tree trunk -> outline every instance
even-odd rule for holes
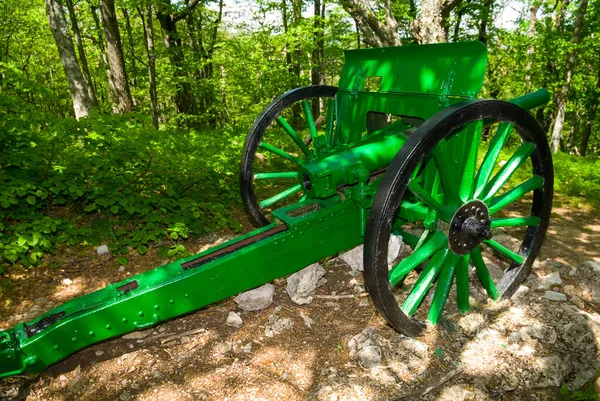
[[[77,119],[87,116],[91,110],[91,103],[86,85],[82,74],[78,64],[73,43],[69,33],[62,5],[59,0],[45,0],[46,11],[50,27],[55,41],[70,90],[73,103],[74,112]]]
[[[451,11],[462,3],[462,0],[422,0],[421,5],[421,15],[420,19],[413,22],[413,34],[419,43],[424,44],[446,42],[448,30],[447,21]]]
[[[324,18],[324,3],[322,8],[321,5],[321,0],[314,0],[314,23],[313,21],[314,46],[312,53],[311,82],[312,85],[324,85],[323,68],[324,40],[323,26]],[[318,120],[320,116],[320,111],[322,107],[321,99],[314,98],[311,104],[311,109],[314,119]]]
[[[114,104],[113,111],[117,113],[125,113],[131,111],[134,107],[130,91],[128,79],[126,71],[120,35],[115,11],[114,0],[100,0],[99,6],[102,20],[103,29],[107,52],[109,67],[113,81],[113,91],[112,95]]]
[[[92,107],[98,106],[98,102],[92,79],[90,73],[87,59],[76,16],[72,0],[66,0],[66,4],[68,10],[74,37],[78,52],[83,76],[85,82]]]
[[[142,21],[142,25],[145,38],[144,43],[146,47],[149,82],[150,105],[153,127],[158,130],[159,126],[158,109],[156,78],[155,57],[153,30],[152,9],[150,1],[145,5],[144,14],[138,6],[138,12]]]
[[[163,31],[164,42],[168,53],[170,62],[174,69],[174,77],[176,82],[175,95],[175,100],[177,113],[192,114],[196,113],[196,103],[192,93],[191,85],[187,74],[184,68],[184,56],[181,39],[178,34],[176,23],[187,16],[198,4],[199,0],[193,0],[188,3],[186,7],[176,13],[171,13],[171,6],[169,2],[162,1],[156,12],[157,17]]]
[[[384,22],[380,21],[369,4],[367,0],[342,0],[341,3],[343,7],[351,16],[355,21],[362,34],[364,43],[369,46],[374,47],[401,46],[401,42],[397,32],[398,28],[398,24],[391,10],[391,0],[386,0],[384,5],[385,9]]]
[[[106,72],[110,91],[111,95],[115,89],[113,89],[114,83],[110,69],[108,67],[108,58],[106,52],[102,30],[98,16],[97,11],[98,7],[93,4],[91,0],[86,0],[90,8],[93,21],[94,21],[95,31],[97,35],[97,39],[92,39],[97,46],[100,50],[101,54],[101,61],[102,67]]]
[[[588,2],[588,0],[581,0],[580,8],[578,10],[574,25],[574,29],[572,38],[573,48],[568,54],[565,69],[565,82],[560,91],[557,97],[556,102],[557,107],[556,118],[552,132],[550,145],[553,152],[556,153],[559,148],[564,122],[566,106],[571,82],[574,69],[577,58],[577,47],[581,41],[583,24]]]
[[[526,86],[529,90],[532,87],[531,76],[530,72],[532,63],[531,59],[535,51],[535,48],[533,43],[535,36],[535,25],[537,18],[537,12],[539,8],[539,4],[533,4],[529,10],[529,18],[528,31],[527,35],[530,41],[530,45],[527,51],[528,60],[526,67],[526,74],[525,78],[526,82]]]
[[[128,46],[127,47],[130,58],[131,64],[131,71],[133,71],[133,77],[130,76],[130,85],[134,87],[136,86],[136,77],[137,73],[135,49],[132,30],[129,13],[122,3],[121,10],[124,17],[128,41],[127,42]]]
[[[597,109],[600,91],[600,67],[599,69],[598,76],[595,91],[593,96],[592,103],[589,109],[584,130],[582,135],[581,146],[581,155],[586,156],[590,136],[592,131],[593,124],[595,120]]]
[[[493,0],[485,0],[483,4],[483,8],[481,13],[481,17],[478,35],[478,40],[486,45],[487,41],[487,27],[490,17],[493,13]]]

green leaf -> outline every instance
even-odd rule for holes
[[[91,204],[85,208],[85,212],[91,212],[95,210],[96,210],[97,207],[96,204]]]
[[[26,199],[27,203],[31,204],[29,205],[33,205],[37,202],[36,201],[35,197],[31,196],[28,196]]]
[[[179,234],[177,232],[173,231],[172,233],[171,231],[170,237],[171,239],[176,240],[179,238]]]
[[[146,253],[148,249],[146,246],[142,245],[141,245],[137,247],[137,250],[140,255],[142,255],[146,254]]]
[[[118,264],[123,265],[127,265],[129,261],[128,262],[128,258],[123,256],[119,256],[117,259]]]
[[[110,209],[113,214],[117,214],[119,209],[119,207],[115,205],[113,207],[112,205]]]

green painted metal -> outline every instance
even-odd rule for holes
[[[434,254],[430,259],[427,265],[419,277],[403,304],[401,308],[405,313],[411,316],[415,313],[422,300],[440,271],[443,264],[448,256],[449,250],[446,248]]]
[[[492,219],[490,223],[490,228],[507,227],[517,227],[538,226],[540,223],[540,219],[536,216],[527,216],[529,217],[509,218],[500,218]]]
[[[433,299],[428,316],[428,320],[435,325],[441,316],[448,295],[454,278],[454,274],[457,262],[458,262],[459,256],[452,253],[446,260],[443,266],[438,279]]]
[[[271,179],[293,179],[298,178],[298,173],[296,172],[274,172],[270,173],[258,173],[254,175],[254,179],[258,180]]]
[[[314,155],[313,154],[308,147],[295,131],[289,124],[283,116],[279,116],[277,119],[278,124],[282,127],[287,134],[309,159]]]
[[[470,254],[470,259],[476,269],[476,272],[483,286],[490,297],[495,300],[499,297],[499,293],[492,279],[481,254],[480,246],[477,246]]]
[[[492,199],[490,203],[489,212],[491,215],[513,202],[520,199],[525,195],[533,190],[538,189],[542,187],[544,182],[542,178],[538,176],[534,176],[516,187],[506,192],[500,196]]]
[[[525,161],[527,161],[535,149],[535,147],[532,143],[525,142],[519,147],[515,153],[509,160],[492,179],[488,184],[483,192],[484,193],[483,200],[486,201],[495,195]]]
[[[259,144],[260,148],[296,164],[297,171],[263,172],[254,175],[255,180],[296,180],[290,188],[259,202],[260,207],[266,208],[304,190],[299,202],[271,211],[274,223],[201,253],[149,271],[66,303],[33,320],[0,333],[0,377],[39,371],[84,347],[136,330],[143,329],[294,272],[316,261],[362,243],[366,220],[383,171],[407,140],[407,131],[419,120],[424,121],[449,105],[474,97],[481,90],[487,59],[485,46],[477,42],[347,51],[336,99],[328,99],[324,136],[318,134],[308,101],[301,102],[307,127],[313,142],[314,152],[281,115],[275,120],[299,149],[290,153],[265,142]],[[532,144],[523,144],[501,170],[490,180],[500,152],[512,131],[512,126],[500,124],[480,169],[476,172],[478,147],[484,122],[479,121],[436,147],[412,179],[393,223],[394,230],[415,250],[389,272],[390,285],[396,285],[422,263],[428,262],[401,308],[408,314],[414,314],[428,290],[435,284],[435,292],[428,318],[434,324],[439,320],[455,274],[457,279],[458,306],[464,313],[468,308],[468,262],[472,262],[482,283],[492,298],[497,298],[498,294],[478,247],[466,256],[456,255],[448,247],[446,231],[440,228],[440,221],[450,221],[458,207],[476,198],[485,199],[494,213],[543,185],[542,179],[535,176],[520,185],[497,196],[500,189],[533,152]],[[548,101],[548,93],[542,90],[511,101],[527,109],[539,106]],[[533,218],[494,218],[492,227],[536,225]],[[524,257],[489,239],[485,244],[516,263],[522,263]],[[372,112],[385,114],[395,121],[380,129],[368,126],[368,114]],[[401,229],[404,223],[421,222],[425,230],[420,238]]]
[[[524,260],[523,256],[516,253],[510,250],[497,242],[493,240],[486,240],[484,242],[499,253],[510,259],[512,261],[518,264],[522,264]]]
[[[263,142],[261,142],[259,146],[261,148],[270,152],[274,154],[290,161],[296,164],[303,164],[307,161],[301,159],[286,152],[267,143]]]
[[[280,201],[301,191],[303,187],[299,184],[297,184],[292,187],[260,202],[259,205],[260,207],[265,208],[270,206]]]

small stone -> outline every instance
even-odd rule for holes
[[[519,332],[514,332],[509,335],[509,337],[510,341],[515,342],[521,342],[523,339],[522,334]]]
[[[538,279],[538,287],[535,289],[542,290],[549,289],[553,286],[562,286],[563,282],[558,271],[556,271],[544,276],[540,276]]]
[[[180,339],[180,343],[182,344],[186,344],[190,342],[191,340],[192,339],[188,336],[182,336]]]
[[[109,253],[110,251],[107,245],[101,245],[96,249],[98,256],[102,256]]]
[[[359,303],[359,307],[368,307],[369,305],[369,300],[368,302],[367,298],[363,298]]]
[[[597,273],[600,273],[600,263],[595,261],[587,261],[577,267],[577,270],[591,270]]]
[[[524,297],[529,291],[529,287],[522,285],[519,286],[519,287],[512,296],[511,299],[514,300],[518,300]]]
[[[550,300],[553,301],[558,301],[560,302],[565,301],[567,300],[566,295],[553,291],[546,291],[544,295],[545,298]]]
[[[162,333],[166,331],[166,328],[164,327],[160,327],[158,330],[159,333]]]
[[[97,350],[96,352],[95,350],[95,354],[96,356],[100,356],[104,354],[105,352],[101,350]]]
[[[317,287],[320,287],[326,284],[327,283],[327,279],[324,277],[322,277],[317,283]]]
[[[593,285],[591,289],[592,297],[592,301],[597,304],[600,304],[600,286],[596,285]]]
[[[226,342],[221,342],[217,344],[216,348],[218,353],[221,354],[225,354],[231,352],[233,349],[233,343],[230,341],[224,341]]]
[[[353,271],[364,271],[363,252],[364,254],[364,245],[362,244],[338,256],[348,264]],[[391,265],[398,257],[402,253],[403,247],[403,242],[401,237],[393,235],[391,235],[388,244],[388,258],[387,256],[388,265]]]
[[[471,313],[460,318],[458,325],[465,333],[470,335],[476,332],[484,325],[485,321],[484,317],[478,313]]]
[[[147,337],[150,333],[149,329],[148,331],[135,331],[131,333],[125,335],[121,338],[128,339],[133,339],[138,340]]]
[[[63,279],[62,282],[63,284],[68,286],[72,284],[74,282],[71,279],[67,278]]]
[[[229,312],[228,316],[226,320],[226,325],[237,328],[239,328],[243,325],[243,321],[238,313],[233,312]]]
[[[308,316],[303,313],[305,312],[300,312],[300,316],[303,320],[306,327],[307,327],[310,329],[314,323],[315,323],[313,319],[312,319]]]
[[[331,308],[335,311],[339,311],[341,308],[340,304],[339,304],[335,302],[326,302],[324,305]]]
[[[242,347],[242,351],[245,353],[251,353],[252,351],[252,343],[247,343]]]
[[[294,325],[292,321],[288,318],[281,317],[274,314],[269,316],[269,317],[267,322],[265,326],[265,335],[268,337],[272,337],[279,334],[283,331],[292,328]]]
[[[317,287],[319,280],[324,276],[325,271],[319,263],[315,263],[291,275],[287,279],[287,284],[286,291],[294,303],[301,305],[310,303],[313,298],[313,294]]]
[[[247,311],[258,311],[267,308],[273,301],[273,299],[275,288],[272,284],[265,284],[265,285],[249,291],[240,294],[234,299],[240,309]]]
[[[381,361],[381,349],[379,340],[379,336],[373,328],[368,327],[360,333],[354,336],[348,343],[351,358],[358,359],[363,367],[368,369],[380,365]]]
[[[118,269],[119,272],[122,272],[126,270],[126,267],[124,266],[120,266]]]
[[[585,305],[583,301],[577,296],[576,295],[570,298],[570,302],[576,306],[580,309],[583,309]]]
[[[563,288],[564,293],[567,295],[571,296],[575,296],[576,294],[576,290],[574,285],[565,285]]]
[[[357,293],[361,293],[365,292],[365,289],[361,286],[357,286],[359,285],[355,286],[354,285],[353,291]]]
[[[47,301],[47,299],[43,297],[39,297],[41,298],[36,298],[34,301],[35,304],[45,304]]]

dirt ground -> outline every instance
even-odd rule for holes
[[[316,297],[310,304],[300,306],[293,303],[285,291],[286,279],[276,279],[274,303],[266,309],[256,312],[242,312],[243,326],[238,329],[224,324],[229,312],[239,310],[232,298],[141,332],[104,342],[78,352],[39,375],[21,376],[0,380],[0,400],[377,400],[425,399],[432,400],[556,400],[560,386],[564,384],[573,389],[593,379],[598,369],[600,329],[600,294],[595,293],[594,283],[600,275],[584,262],[600,262],[600,210],[589,205],[575,206],[563,199],[554,209],[550,227],[534,273],[525,283],[530,291],[516,299],[493,302],[474,296],[471,314],[461,316],[450,302],[440,325],[428,328],[420,338],[412,339],[396,334],[380,317],[366,296],[361,296],[362,274],[355,276],[340,258],[324,260],[326,284],[317,289]],[[32,318],[68,300],[164,263],[154,248],[145,256],[131,256],[129,265],[122,270],[111,255],[98,257],[93,249],[67,248],[55,257],[63,263],[57,268],[40,268],[11,273],[12,289],[0,299],[0,330]],[[370,327],[383,357],[379,366],[368,369],[350,355],[350,339]],[[547,288],[540,287],[544,274],[558,272],[563,282],[552,287],[553,291],[568,295],[566,301],[552,301],[545,296]],[[230,237],[227,232],[189,241],[185,245],[195,253]],[[265,329],[278,318],[289,319],[293,325],[269,338]]]

